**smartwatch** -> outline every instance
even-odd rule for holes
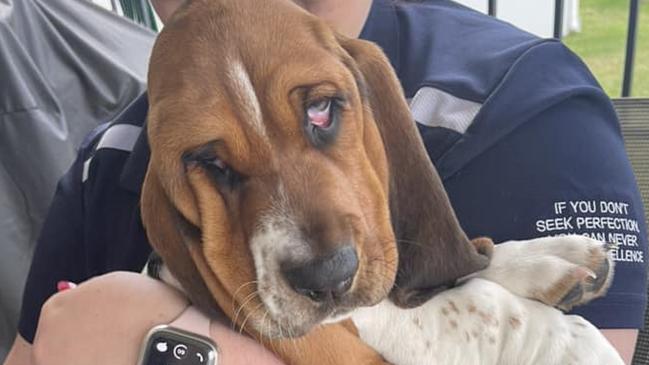
[[[209,335],[210,319],[192,306],[188,306],[171,324],[157,326],[151,329],[144,339],[138,365],[218,365],[218,348]]]

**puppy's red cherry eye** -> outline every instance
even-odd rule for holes
[[[326,128],[330,126],[332,121],[331,114],[331,99],[325,99],[314,103],[308,106],[307,113],[308,120],[310,124],[320,128]]]

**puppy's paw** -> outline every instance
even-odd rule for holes
[[[538,300],[548,305],[566,310],[604,295],[613,280],[613,262],[608,253],[613,246],[583,236],[571,235],[572,236],[548,237],[524,241],[509,241],[496,246],[490,267],[481,272],[477,276],[497,282],[515,294],[531,299]]]
[[[490,259],[492,258],[494,249],[494,243],[491,238],[485,237],[479,237],[471,240],[472,245],[473,245],[478,253]]]
[[[575,306],[580,305],[605,294],[612,281],[614,269],[614,264],[608,252],[615,246],[580,235],[568,235],[570,236],[550,237],[530,241],[538,255],[548,255],[556,258],[558,264],[546,268],[547,275],[554,279],[549,281],[550,285],[538,294],[538,298],[545,303],[566,311]],[[553,270],[554,274],[548,271]],[[538,261],[541,266],[542,261]]]
[[[609,253],[616,245],[604,243],[584,236],[565,236],[560,243],[562,248],[557,251],[557,256],[576,265],[566,277],[566,283],[570,283],[571,288],[559,301],[556,305],[559,309],[568,310],[575,306],[583,304],[604,295],[612,283],[614,271],[614,263]]]

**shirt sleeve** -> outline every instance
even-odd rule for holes
[[[82,179],[86,152],[95,139],[105,128],[107,124],[99,126],[87,136],[81,147],[77,157],[70,168],[58,183],[55,194],[36,245],[25,287],[23,294],[22,304],[18,327],[19,335],[32,344],[35,335],[42,306],[49,297],[57,291],[57,282],[63,280],[75,282],[81,282],[87,279],[83,229],[84,204]]]
[[[490,236],[497,242],[508,240],[567,234],[583,234],[604,241],[618,243],[618,248],[612,252],[616,264],[614,282],[607,295],[575,310],[600,328],[642,328],[646,299],[647,228],[641,198],[631,166],[627,157],[617,118],[611,103],[581,61],[563,46],[557,43],[531,50],[516,63],[482,108],[474,123],[453,147],[436,162],[462,226],[470,236]]]

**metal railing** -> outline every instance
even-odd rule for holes
[[[564,0],[555,0],[554,17],[554,22],[553,33],[555,38],[561,39],[563,31],[563,22]]]
[[[623,78],[622,95],[623,97],[627,97],[631,95],[631,91],[633,75],[633,70],[635,54],[638,17],[639,0],[630,0],[629,13],[625,59],[624,74]]]

